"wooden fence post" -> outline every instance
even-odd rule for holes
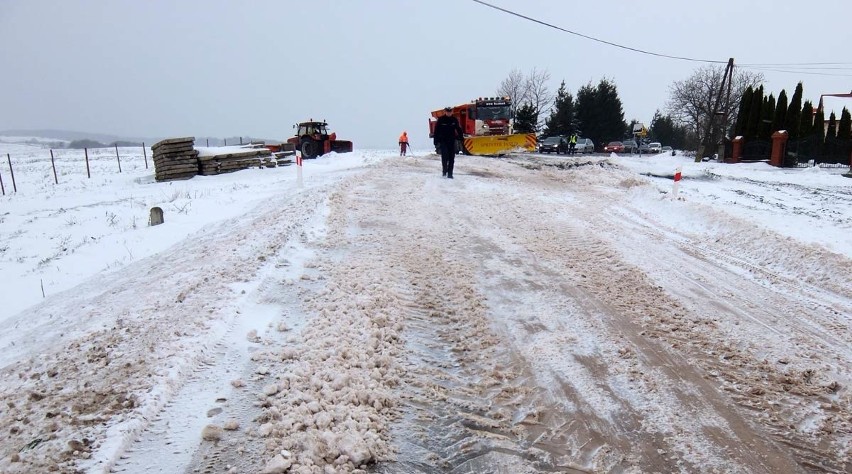
[[[239,140],[240,145],[243,145],[242,137],[240,135]]]
[[[84,148],[85,159],[87,171],[87,174],[88,178],[91,178],[89,162],[87,148]]]
[[[122,172],[121,167],[119,154],[117,144],[113,144],[115,145],[115,149],[118,165],[119,173],[121,173]]]
[[[147,154],[144,141],[142,143],[143,156],[145,163],[145,168],[148,169],[147,156]]]
[[[16,184],[13,170],[11,162],[10,156],[7,152],[7,158],[10,170],[11,177],[13,186],[13,189],[16,194],[17,191]]]
[[[54,154],[52,148],[50,151],[52,167],[55,180],[55,184],[59,185],[58,184],[58,179],[55,167]]]
[[[206,141],[206,146],[209,147],[209,138],[207,138]]]
[[[224,146],[227,146],[227,138],[225,138],[224,141]]]

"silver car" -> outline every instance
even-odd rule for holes
[[[661,153],[662,151],[662,147],[661,143],[657,142],[651,142],[649,145],[649,151],[652,153]]]
[[[578,138],[575,148],[575,153],[594,153],[595,149],[594,148],[594,144],[592,140],[587,138]]]

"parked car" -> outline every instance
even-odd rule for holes
[[[671,146],[663,146],[662,148],[662,152],[665,153],[669,153],[672,155],[670,156],[675,156],[677,154]]]
[[[621,153],[624,151],[625,147],[623,143],[619,141],[611,141],[604,147],[604,151],[609,153],[610,152]]]
[[[575,153],[594,153],[594,144],[592,140],[587,138],[578,138],[575,148]]]
[[[553,137],[549,137],[545,138],[539,142],[539,153],[551,153],[556,152],[557,154],[564,153],[568,153],[568,143],[566,137],[557,136]]]
[[[662,147],[661,143],[657,142],[651,142],[649,145],[649,151],[652,153],[661,153],[662,151]]]
[[[631,140],[625,140],[622,142],[624,147],[623,152],[625,154],[635,154],[638,150],[638,146],[637,146],[635,141]]]
[[[641,144],[638,149],[640,154],[651,154],[651,149],[649,144]]]

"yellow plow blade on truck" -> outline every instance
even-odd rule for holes
[[[512,152],[525,151],[536,151],[536,137],[534,133],[524,134],[500,135],[468,137],[464,138],[464,153],[472,155],[500,155]]]

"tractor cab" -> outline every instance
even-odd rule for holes
[[[352,151],[352,141],[337,140],[337,133],[329,133],[328,129],[328,125],[326,121],[319,122],[311,120],[306,122],[299,123],[293,126],[297,131],[294,137],[287,140],[288,142],[293,144],[297,150],[301,152],[304,158],[313,158],[331,152],[343,153]]]
[[[308,136],[315,139],[323,138],[328,136],[328,126],[326,122],[306,122],[298,124],[298,131],[296,135],[300,137]]]

